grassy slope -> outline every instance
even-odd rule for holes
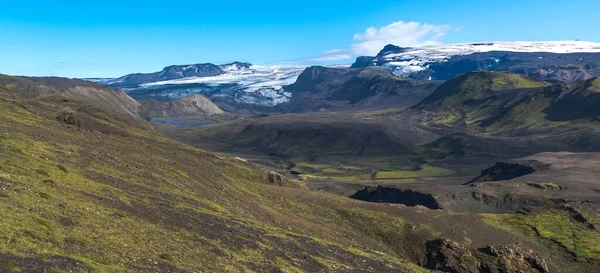
[[[381,236],[401,237],[405,228],[402,219],[361,207],[366,205],[343,198],[299,189],[277,187],[263,183],[266,179],[263,172],[238,161],[210,154],[162,137],[146,127],[120,128],[123,124],[116,122],[110,125],[124,130],[127,134],[102,129],[94,131],[68,126],[51,117],[62,107],[55,102],[27,102],[22,98],[0,91],[0,153],[0,215],[0,253],[9,257],[3,268],[28,270],[47,261],[64,270],[131,271],[183,270],[188,271],[271,271],[277,268],[287,271],[349,271],[357,267],[369,271],[397,271],[420,270],[402,258]],[[364,221],[372,221],[374,225],[364,226]],[[85,123],[94,127],[98,123]]]
[[[528,214],[512,214],[486,215],[485,218],[488,223],[519,235],[526,239],[535,241],[539,244],[551,249],[556,253],[566,250],[574,256],[581,260],[600,260],[600,233],[577,221],[573,217],[569,212],[561,210],[546,210]],[[584,213],[591,223],[596,225],[600,224],[600,218],[597,212],[592,210],[585,210]]]
[[[55,101],[32,101],[3,91],[0,84],[0,192],[0,267],[5,270],[36,271],[36,266],[66,271],[201,271],[205,272],[272,271],[282,270],[289,272],[316,271],[421,272],[415,263],[422,262],[425,241],[440,236],[472,242],[474,247],[482,247],[506,236],[505,232],[487,226],[475,215],[454,214],[441,212],[416,212],[384,205],[363,203],[332,195],[295,188],[277,187],[266,183],[265,173],[240,161],[208,153],[163,137],[151,129],[116,113],[71,102]],[[81,129],[56,120],[67,106],[80,121]],[[525,236],[524,242],[538,239]],[[497,222],[488,222],[492,225],[504,227]],[[404,213],[413,217],[405,220]],[[573,262],[560,260],[557,264]]]

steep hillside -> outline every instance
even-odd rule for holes
[[[487,127],[496,130],[506,130],[518,128],[529,128],[543,130],[553,127],[580,124],[580,126],[587,124],[591,126],[599,121],[600,113],[600,87],[600,81],[596,78],[570,84],[559,84],[547,87],[540,91],[524,97],[520,100],[512,104],[508,105],[501,111],[485,119],[482,119],[479,125],[483,127]]]
[[[145,118],[162,117],[178,117],[201,116],[207,116],[220,115],[224,113],[220,108],[207,98],[201,95],[194,94],[169,102],[157,102],[152,100],[144,104],[140,107],[140,115]]]
[[[124,134],[117,134],[97,128],[91,122],[79,127],[53,117],[66,104],[74,110],[73,102],[28,102],[17,95],[0,90],[0,152],[0,171],[1,243],[2,268],[12,271],[37,272],[53,268],[64,271],[135,272],[191,272],[204,271],[235,272],[247,270],[272,272],[281,269],[303,271],[360,271],[421,272],[419,268],[399,256],[392,247],[364,233],[360,223],[364,220],[382,222],[402,228],[402,220],[384,212],[375,213],[359,204],[353,205],[344,199],[302,190],[302,186],[272,173],[265,172],[241,161],[209,154],[162,137],[147,127],[138,128],[117,122],[106,124]],[[286,184],[292,188],[282,188],[271,184]],[[76,112],[91,119],[102,121],[84,113]],[[128,120],[125,115],[115,120]],[[107,115],[120,115],[116,113],[103,112]]]
[[[113,89],[106,86],[82,80],[52,77],[15,77],[0,74],[0,82],[9,90],[33,98],[59,98],[76,100],[102,106],[127,115],[134,117],[138,116],[140,104],[121,90],[117,89]]]
[[[553,97],[554,99],[548,108],[544,109],[544,113],[547,114],[546,118],[553,121],[564,121],[580,119],[592,119],[598,121],[600,116],[600,78],[596,78],[578,83],[568,89],[564,89],[556,88],[549,90],[545,94]]]
[[[300,75],[294,84],[287,86],[286,90],[293,94],[291,101],[287,104],[282,105],[285,109],[316,110],[320,108],[329,109],[358,108],[375,108],[408,107],[420,101],[438,86],[438,82],[421,82],[405,79],[392,75],[386,70],[376,67],[371,67],[358,69],[344,68],[309,67]]]

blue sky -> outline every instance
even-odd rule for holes
[[[298,64],[351,63],[356,55],[376,53],[381,44],[391,42],[405,46],[433,43],[452,43],[485,41],[580,40],[600,42],[600,17],[596,15],[600,7],[600,1],[594,0],[567,1],[557,0],[451,1],[353,0],[253,1],[154,1],[112,1],[52,1],[11,1],[0,0],[0,73],[14,75],[84,77],[115,77],[130,73],[157,71],[168,65],[210,62],[219,64],[238,60],[261,64]]]

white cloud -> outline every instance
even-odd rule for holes
[[[405,47],[440,44],[442,39],[446,34],[446,32],[452,28],[446,25],[433,25],[425,23],[398,21],[378,29],[374,27],[367,28],[364,33],[359,33],[354,35],[354,43],[351,47],[354,53],[358,55],[376,55],[386,44],[392,44]]]
[[[321,62],[335,61],[351,59],[354,55],[350,50],[340,49],[333,49],[335,50],[330,50],[319,56],[307,59],[310,61]]]
[[[330,50],[319,56],[307,59],[310,61],[322,62],[348,60],[359,55],[376,55],[386,45],[391,44],[403,47],[430,45],[440,44],[442,39],[452,27],[447,25],[432,25],[427,23],[398,21],[388,25],[377,28],[375,27],[369,27],[362,33],[358,33],[354,35],[354,43],[349,46],[349,49],[340,49]],[[461,28],[455,28],[456,32]]]

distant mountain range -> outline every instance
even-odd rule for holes
[[[600,43],[576,41],[558,42],[504,42],[461,44],[418,47],[402,47],[387,45],[374,57],[359,57],[351,67],[260,66],[244,62],[235,62],[219,65],[209,63],[186,65],[173,65],[156,72],[130,74],[114,79],[89,79],[96,82],[123,89],[128,94],[141,103],[153,100],[157,102],[169,102],[194,94],[199,94],[213,101],[219,108],[229,112],[295,112],[352,109],[381,109],[397,107],[409,107],[419,102],[432,92],[444,81],[461,74],[480,71],[503,72],[522,75],[550,83],[573,82],[590,79],[600,75]],[[381,67],[381,70],[365,69],[369,67]]]
[[[500,71],[525,75],[549,81],[573,81],[589,79],[600,75],[600,43],[577,41],[559,41],[555,42],[503,42],[460,44],[418,47],[400,47],[388,44],[378,55],[371,57],[366,56],[358,57],[352,67],[357,68],[371,66],[382,66],[396,75],[422,80],[447,80],[456,75],[476,71]]]

